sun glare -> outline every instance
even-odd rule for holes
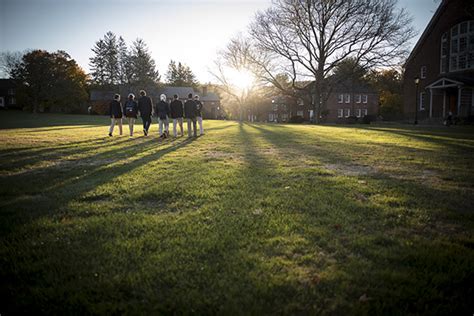
[[[229,76],[230,78],[231,83],[240,89],[247,89],[252,85],[254,81],[254,77],[252,73],[246,70],[241,70],[239,71],[235,71],[231,72]]]

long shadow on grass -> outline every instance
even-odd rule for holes
[[[436,212],[450,210],[454,212],[461,210],[465,212],[473,206],[466,195],[448,193],[441,190],[427,190],[424,186],[382,176],[368,177],[381,194],[393,192],[408,198],[404,203],[385,206],[370,203],[356,198],[360,193],[358,188],[349,181],[330,177],[317,180],[299,178],[298,183],[321,188],[322,192],[314,191],[314,200],[309,199],[303,212],[301,223],[305,238],[321,245],[322,254],[327,253],[337,262],[327,269],[336,273],[332,282],[319,277],[326,274],[325,270],[316,278],[318,285],[311,291],[323,288],[334,296],[341,298],[337,309],[338,313],[346,311],[369,313],[425,313],[444,313],[449,311],[449,302],[455,302],[450,308],[459,311],[468,311],[471,307],[465,294],[474,292],[468,282],[474,279],[474,274],[470,271],[468,261],[474,256],[472,249],[462,241],[463,231],[452,232],[452,238],[448,241],[443,238],[442,224],[432,230],[430,226],[442,219],[436,216]],[[249,125],[254,128],[281,153],[285,152],[289,146],[291,133],[275,132],[261,126]],[[298,144],[292,142],[291,147],[302,154],[309,155],[317,159],[328,159],[333,152],[320,148],[316,151],[310,151]],[[438,279],[434,286],[432,279],[441,277],[437,265],[451,271],[449,277]],[[457,219],[466,220],[468,224],[464,229],[472,226],[472,215],[467,217],[456,215]],[[367,304],[358,302],[358,297],[364,295],[374,301]],[[317,173],[313,174],[313,179],[320,177]],[[374,194],[361,188],[365,194]],[[462,248],[465,255],[458,256]],[[343,161],[351,159],[342,155]],[[421,218],[417,216],[427,216],[427,220]],[[456,262],[449,262],[456,256]],[[433,286],[440,291],[433,291]],[[319,200],[319,204],[312,204]],[[304,224],[311,223],[310,227]]]
[[[27,128],[29,129],[37,127],[53,127],[68,126],[72,125],[76,126],[85,125],[96,125],[98,126],[110,124],[110,119],[106,116],[67,115],[61,114],[50,114],[46,113],[38,114],[27,113],[19,111],[4,111],[0,117],[0,129],[10,129]]]
[[[453,149],[457,151],[462,153],[469,152],[474,152],[474,139],[468,134],[459,134],[454,132],[450,133],[449,132],[439,133],[429,131],[421,130],[407,130],[389,129],[370,127],[359,127],[359,128],[370,131],[375,131],[407,137],[413,138],[425,142],[433,143],[439,145],[440,145],[448,149]]]
[[[158,143],[156,139],[150,138],[144,141],[122,148],[114,149],[90,156],[69,161],[63,167],[53,166],[40,169],[41,174],[30,175],[26,174],[14,177],[15,182],[8,187],[8,191],[4,192],[8,198],[4,200],[0,207],[2,219],[2,234],[7,234],[14,231],[19,227],[42,216],[51,215],[65,208],[69,202],[87,192],[122,175],[130,172],[150,162],[159,160],[163,156],[191,144],[195,139],[176,140],[172,142]],[[134,160],[134,156],[139,154],[139,158]]]

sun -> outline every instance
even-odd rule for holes
[[[248,89],[253,83],[254,83],[255,79],[253,75],[250,71],[244,69],[240,70],[235,70],[229,73],[229,81],[235,86],[239,89],[244,90]]]

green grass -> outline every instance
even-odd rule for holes
[[[48,115],[0,112],[0,188],[1,240],[0,244],[1,314],[172,314],[307,314],[330,315],[377,314],[390,315],[471,315],[474,311],[474,201],[474,128],[431,128],[403,126],[317,126],[254,124],[220,121],[205,121],[206,136],[193,139],[159,140],[155,122],[150,137],[107,137],[108,118],[103,117]]]

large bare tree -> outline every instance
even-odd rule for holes
[[[314,115],[318,119],[331,91],[330,76],[337,65],[348,58],[353,59],[357,65],[367,68],[400,64],[408,54],[408,41],[415,35],[411,23],[411,18],[404,9],[397,9],[397,0],[274,0],[272,7],[263,12],[257,13],[255,20],[251,25],[250,36],[254,48],[252,61],[259,67],[262,77],[279,88],[278,75],[286,74],[290,79],[292,89],[301,89],[298,82],[311,80],[315,82],[311,91]]]

